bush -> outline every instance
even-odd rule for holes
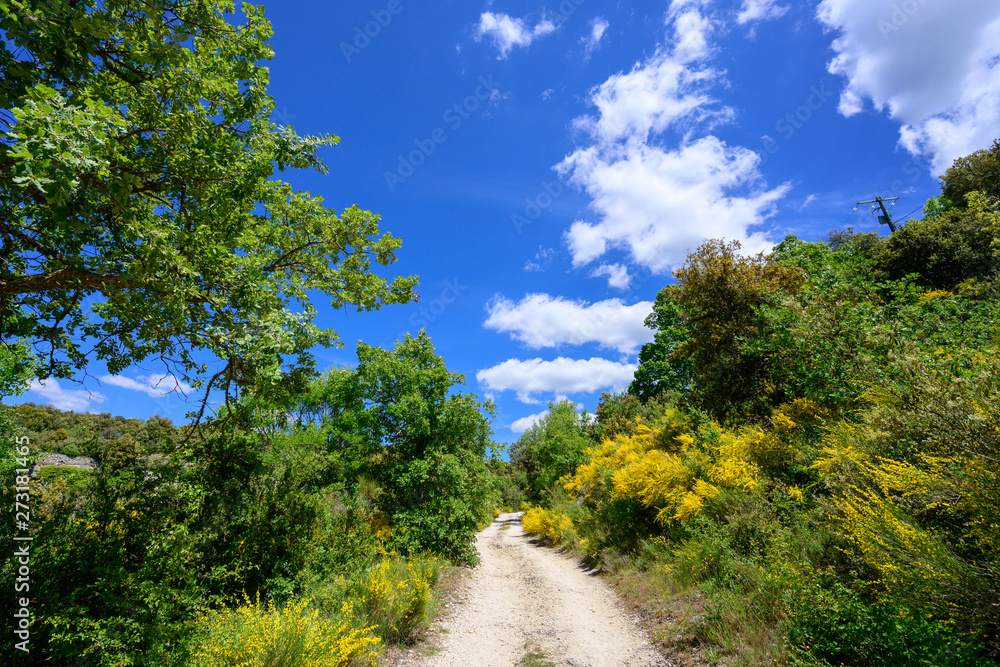
[[[522,524],[526,532],[539,536],[545,542],[551,545],[558,545],[566,541],[571,541],[575,533],[573,524],[569,517],[560,512],[547,510],[540,507],[533,507],[526,512],[522,519]]]
[[[42,484],[49,484],[58,479],[64,480],[69,490],[78,492],[84,489],[91,478],[93,473],[89,470],[73,466],[45,466],[39,470],[37,478]]]
[[[280,609],[245,598],[243,606],[204,613],[199,622],[200,641],[195,646],[190,664],[194,667],[338,667],[366,662],[375,666],[380,639],[372,633],[373,627],[361,627],[349,603],[345,602],[338,618],[325,618],[317,608],[310,608],[310,600],[290,601]]]
[[[347,588],[350,600],[356,601],[358,616],[365,625],[371,627],[380,638],[388,644],[408,638],[425,625],[433,613],[434,601],[431,590],[438,580],[444,561],[434,556],[425,555],[402,559],[391,557],[383,560],[367,571]]]
[[[793,591],[788,596],[791,620],[788,634],[792,649],[800,658],[818,659],[832,665],[854,665],[860,667],[934,667],[945,665],[952,667],[987,666],[995,663],[980,657],[949,627],[900,605],[877,603],[867,600],[856,591],[829,577],[823,582],[818,581]]]

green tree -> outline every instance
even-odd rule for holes
[[[564,399],[555,403],[549,402],[547,413],[535,424],[523,433],[517,442],[512,447],[510,455],[512,465],[524,471],[529,487],[529,495],[532,500],[540,500],[544,492],[552,488],[562,476],[572,473],[585,459],[585,450],[592,444],[586,427],[589,420],[585,412],[579,413],[574,403]]]
[[[455,391],[455,387],[464,383],[464,376],[447,370],[444,359],[436,354],[430,339],[423,331],[415,338],[408,335],[391,350],[358,343],[356,369],[334,369],[313,382],[295,413],[302,428],[319,436],[330,455],[339,482],[350,490],[364,478],[376,482],[380,490],[377,501],[391,524],[393,545],[410,553],[432,550],[457,562],[474,563],[473,533],[487,516],[490,503],[496,501],[494,477],[486,465],[495,450],[487,415],[493,415],[493,405],[479,402],[476,396]]]
[[[964,208],[945,208],[922,220],[915,220],[901,227],[885,241],[879,263],[880,272],[889,280],[898,280],[910,274],[918,275],[920,284],[925,287],[949,291],[965,280],[988,281],[995,276],[1000,266],[1000,260],[991,246],[995,238],[997,215],[979,193],[972,193]]]
[[[339,216],[318,198],[271,178],[277,170],[312,168],[327,172],[318,151],[339,141],[334,135],[302,137],[268,120],[274,101],[267,95],[270,25],[260,8],[243,4],[244,15],[227,22],[232,3],[221,0],[170,0],[142,6],[127,0],[84,1],[3,0],[0,9],[0,122],[5,130],[0,155],[0,339],[29,339],[42,361],[36,375],[68,377],[94,355],[113,373],[153,356],[187,378],[204,377],[204,391],[221,390],[228,399],[245,388],[274,397],[303,386],[313,370],[312,346],[336,344],[336,332],[316,325],[309,295],[322,292],[335,309],[352,305],[365,310],[413,299],[414,278],[383,279],[372,272],[372,264],[389,265],[401,241],[378,231],[378,216],[352,205]],[[201,349],[226,362],[210,377],[195,355]]]
[[[680,309],[671,298],[672,291],[669,286],[659,292],[654,303],[653,312],[645,319],[645,326],[655,331],[653,342],[643,345],[639,354],[639,366],[629,387],[629,392],[644,402],[665,391],[674,390],[680,391],[688,388],[692,378],[692,365],[688,359],[678,357],[677,353],[687,339],[688,335]]]
[[[768,416],[773,407],[784,401],[783,387],[772,382],[771,370],[781,350],[762,348],[759,344],[765,321],[762,308],[779,300],[781,295],[795,293],[801,285],[804,276],[800,269],[771,261],[762,253],[752,256],[743,256],[739,241],[709,240],[700,246],[675,273],[678,283],[671,291],[670,299],[680,310],[688,337],[673,354],[673,358],[689,360],[693,370],[691,398],[695,405],[723,421],[747,416],[761,418]]]
[[[990,148],[978,150],[966,156],[956,159],[941,178],[942,197],[952,202],[960,208],[966,208],[966,195],[973,192],[979,192],[993,200],[995,206],[1000,200],[1000,139],[996,139]]]

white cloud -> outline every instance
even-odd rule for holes
[[[530,272],[541,272],[546,270],[555,254],[554,248],[545,248],[540,246],[538,251],[535,255],[533,260],[528,260],[525,265],[524,270]]]
[[[485,36],[490,36],[494,44],[500,51],[500,59],[505,59],[511,50],[516,46],[527,47],[536,39],[554,32],[558,28],[553,22],[544,17],[533,27],[528,27],[523,19],[516,19],[504,14],[495,14],[491,12],[484,12],[481,16],[477,29],[476,41],[480,41]]]
[[[632,354],[642,345],[652,340],[653,332],[644,326],[644,320],[652,311],[652,302],[645,301],[629,306],[617,298],[591,304],[543,294],[529,294],[517,303],[498,295],[487,306],[489,315],[483,326],[499,332],[506,332],[532,349],[555,347],[565,344],[577,345],[594,342],[602,347],[616,350],[624,354]]]
[[[598,17],[590,21],[591,33],[580,40],[585,47],[586,54],[589,56],[592,52],[599,48],[601,42],[610,24],[602,17]]]
[[[554,89],[550,88],[542,92],[541,96],[543,100],[548,100],[554,92]]]
[[[513,433],[519,435],[526,431],[539,422],[543,418],[549,414],[548,409],[539,413],[530,415],[526,417],[516,420],[511,424],[510,429]]]
[[[628,289],[631,281],[631,277],[628,272],[627,267],[621,264],[602,264],[590,274],[593,277],[607,277],[609,287],[622,290]]]
[[[900,123],[900,144],[913,155],[930,157],[933,175],[941,174],[954,159],[989,145],[1000,132],[1000,21],[1000,2],[968,2],[958,5],[924,0],[823,0],[818,9],[818,19],[837,34],[832,45],[837,54],[827,69],[848,79],[840,97],[839,111],[847,117],[862,111],[869,100],[874,108]]]
[[[773,19],[781,17],[789,10],[789,6],[784,6],[776,5],[775,0],[744,0],[740,12],[737,17],[737,23],[744,25],[751,22]]]
[[[601,358],[592,358],[588,360],[577,360],[560,357],[552,361],[544,361],[539,358],[528,360],[511,359],[490,368],[478,371],[476,378],[483,387],[496,392],[514,390],[522,403],[535,404],[542,402],[534,396],[540,393],[548,394],[567,395],[579,393],[590,393],[603,389],[621,390],[632,381],[637,365],[614,362]]]
[[[739,239],[749,253],[769,248],[770,244],[764,232],[750,229],[765,222],[791,186],[766,189],[759,170],[760,157],[750,149],[729,145],[711,134],[695,139],[695,130],[707,131],[734,118],[736,113],[713,97],[710,90],[723,75],[705,63],[714,51],[708,39],[717,26],[698,10],[700,3],[675,1],[667,17],[672,30],[672,48],[663,48],[627,73],[618,73],[590,91],[590,100],[597,113],[576,119],[573,125],[589,134],[594,143],[567,156],[555,169],[591,196],[591,206],[599,221],[576,220],[564,236],[576,267],[588,264],[614,248],[628,250],[631,260],[656,272],[665,272],[680,263],[706,237]],[[660,135],[671,129],[683,136],[676,149],[665,146]]]
[[[105,375],[100,378],[100,382],[126,389],[143,393],[153,398],[161,398],[173,392],[185,395],[192,393],[192,387],[171,374],[161,375],[150,374],[146,376],[139,376],[135,379],[122,376]]]
[[[101,403],[107,399],[104,395],[84,389],[78,390],[68,390],[61,387],[56,379],[49,378],[41,381],[36,379],[31,381],[29,390],[42,396],[49,404],[58,409],[68,411],[83,412],[89,409],[92,402]]]
[[[787,184],[770,190],[757,188],[760,179],[758,154],[742,147],[732,147],[714,136],[708,136],[671,151],[645,144],[632,146],[613,157],[593,148],[573,153],[560,166],[560,171],[570,173],[572,182],[582,187],[592,198],[591,206],[601,217],[600,222],[575,221],[565,235],[575,267],[595,261],[613,247],[627,248],[633,261],[660,274],[682,263],[688,252],[695,249],[705,238],[734,238],[743,242],[744,250],[750,253],[768,249],[771,243],[763,232],[751,232],[749,228],[764,221],[772,213],[776,203],[791,189]],[[747,194],[732,194],[735,190],[748,189]]]

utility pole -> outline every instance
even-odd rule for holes
[[[888,201],[893,202],[897,201],[899,197],[884,198],[878,195],[875,199],[856,203],[855,209],[862,204],[876,204],[881,208],[882,214],[878,219],[881,224],[887,224],[892,232],[896,232],[897,229],[885,204]],[[874,206],[872,210],[874,211]]]

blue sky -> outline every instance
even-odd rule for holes
[[[423,3],[406,0],[287,2],[265,5],[275,31],[270,90],[276,102],[275,120],[303,134],[334,133],[342,142],[324,153],[330,174],[287,173],[283,177],[340,210],[355,203],[382,215],[382,229],[404,239],[392,273],[421,276],[420,302],[366,314],[320,308],[319,321],[338,330],[345,347],[318,351],[321,366],[352,364],[357,341],[388,347],[405,333],[425,328],[450,368],[466,375],[466,390],[494,399],[498,407],[494,428],[498,442],[511,442],[556,398],[567,397],[592,411],[601,392],[622,389],[630,380],[639,347],[652,336],[642,323],[659,288],[671,281],[670,273],[705,237],[740,239],[748,251],[766,250],[789,233],[814,242],[836,227],[887,232],[858,200],[900,196],[893,213],[900,220],[938,192],[937,176],[957,157],[990,145],[1000,129],[1000,4],[973,0],[830,0],[803,2],[769,0],[638,2],[507,0]],[[135,369],[113,379],[92,368],[84,390],[67,381],[38,386],[16,399],[143,418],[156,413],[181,421],[188,407],[178,396],[162,396],[157,369]]]

